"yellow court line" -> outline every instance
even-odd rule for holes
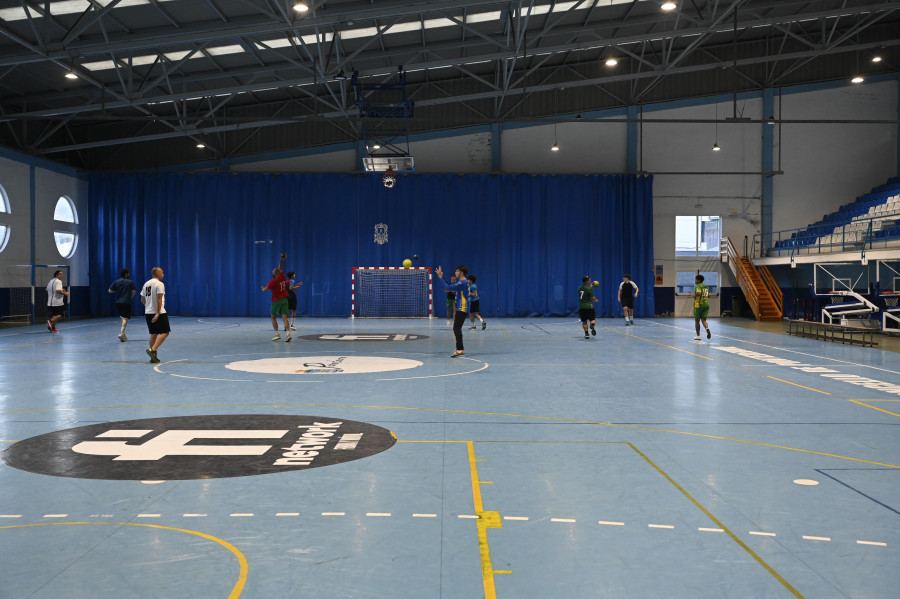
[[[473,441],[466,441],[472,485],[475,513],[478,518],[476,522],[479,548],[482,570],[484,593],[484,599],[496,599],[496,591],[487,533],[487,527],[502,528],[502,522],[498,512],[486,513],[484,510],[477,468]]]
[[[625,336],[631,337],[652,343],[664,347],[712,361],[716,361],[714,359],[709,357],[698,354],[672,346],[661,343],[635,335],[611,328],[605,326],[605,330]]]
[[[656,470],[671,484],[677,489],[723,531],[761,565],[777,580],[789,591],[796,597],[800,598],[804,597],[795,589],[780,575],[747,545],[732,532],[709,511],[664,471],[631,443],[627,443],[631,448]]]
[[[900,417],[900,414],[893,412],[880,408],[869,405],[858,400],[852,400],[847,400],[847,401],[861,405],[868,408],[886,413],[891,415]]]
[[[801,385],[788,381],[775,377],[766,375],[771,379],[795,386],[827,395],[831,396],[833,394],[826,392],[813,388]]]
[[[344,404],[306,404],[284,403],[264,403],[260,404],[204,404],[160,405],[152,406],[146,405],[106,406],[78,408],[49,408],[22,410],[0,410],[0,414],[9,413],[38,413],[60,411],[140,409],[156,409],[239,408],[277,408],[281,407],[290,408],[306,407],[325,408],[382,409],[460,414],[467,414],[508,417],[582,424],[587,424],[674,434],[740,443],[817,455],[890,468],[900,469],[900,465],[879,462],[835,454],[767,443],[700,433],[626,424],[556,417],[468,410],[455,410],[439,408],[431,408],[400,406],[360,405]]]
[[[56,522],[54,523],[36,523],[32,524],[0,526],[0,529],[25,528],[41,526],[91,525],[105,525],[114,524],[122,526],[134,526],[175,531],[195,535],[212,541],[221,545],[230,551],[237,557],[240,567],[238,579],[226,599],[237,599],[241,594],[246,583],[248,572],[248,563],[244,555],[233,545],[222,539],[198,531],[151,524],[99,522]]]

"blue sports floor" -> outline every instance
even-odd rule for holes
[[[5,599],[242,598],[558,599],[563,598],[897,598],[900,590],[900,353],[798,338],[712,318],[712,340],[694,341],[692,319],[641,320],[626,329],[621,319],[599,319],[596,337],[585,340],[577,319],[489,319],[487,330],[465,331],[466,357],[450,359],[454,339],[444,320],[298,319],[292,342],[274,341],[268,318],[172,318],[173,333],[159,350],[160,364],[148,364],[146,327],[136,318],[120,343],[117,318],[62,322],[56,335],[39,326],[0,330],[0,596]]]

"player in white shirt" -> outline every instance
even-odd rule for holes
[[[57,270],[48,284],[46,288],[48,300],[47,302],[48,310],[50,316],[47,321],[48,330],[52,332],[59,332],[54,323],[65,314],[64,297],[70,294],[63,287],[62,280],[63,271]]]
[[[165,307],[165,286],[162,282],[164,275],[163,268],[155,267],[151,270],[152,278],[143,285],[141,292],[141,301],[145,307],[145,316],[150,336],[150,346],[146,351],[150,358],[150,363],[158,363],[157,351],[169,334],[170,327]]]

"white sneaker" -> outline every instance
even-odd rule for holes
[[[476,330],[476,327],[474,326],[470,326],[468,330]]]
[[[277,333],[273,336],[272,341],[280,341],[281,339],[280,334]]]
[[[291,325],[290,326],[290,330],[295,331],[297,330],[293,324]]]
[[[287,336],[286,334],[285,342],[290,342],[292,339],[292,335],[290,331],[287,331]]]
[[[701,340],[701,338],[698,334],[697,336],[693,337],[693,340]]]
[[[127,338],[125,337],[124,333],[120,333],[118,336],[121,342],[125,342]]]

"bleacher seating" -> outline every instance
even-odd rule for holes
[[[900,177],[894,177],[886,183],[872,189],[870,193],[860,196],[853,202],[843,206],[836,212],[824,216],[822,220],[792,234],[790,238],[778,240],[774,245],[775,249],[803,248],[811,246],[821,246],[823,251],[835,251],[860,248],[866,240],[873,240],[881,242],[900,241]]]

